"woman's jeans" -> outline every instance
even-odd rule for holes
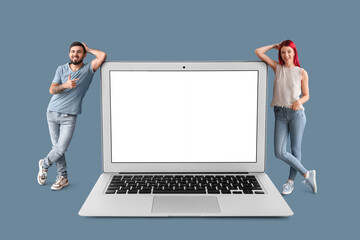
[[[48,111],[47,114],[47,118],[52,145],[52,149],[44,159],[43,164],[43,168],[48,169],[53,163],[57,163],[56,164],[58,175],[67,178],[67,167],[65,157],[65,152],[69,145],[73,135],[75,127],[77,116],[75,115],[65,114],[56,112]]]
[[[302,110],[295,111],[291,109],[282,107],[274,107],[275,119],[274,144],[275,156],[280,159],[286,162],[290,166],[290,170],[289,179],[294,180],[296,175],[297,171],[303,175],[307,172],[307,171],[301,163],[301,145],[303,134],[305,127],[306,123],[306,119],[305,112]],[[287,152],[287,142],[290,135],[291,149],[291,153]]]

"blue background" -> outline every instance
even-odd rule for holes
[[[330,239],[348,238],[357,234],[359,207],[358,181],[359,155],[359,65],[359,5],[354,1],[195,1],[156,1],[61,1],[3,1],[0,8],[1,44],[1,92],[0,96],[1,110],[0,134],[1,146],[1,188],[0,207],[1,235],[9,239],[32,237],[55,239],[80,238],[95,239],[111,237],[136,239],[145,238],[170,239],[224,239],[248,237],[252,238],[275,237],[279,239],[302,239],[320,237]],[[103,50],[108,54],[108,60],[161,61],[186,60],[258,60],[253,50],[261,46],[280,42],[285,39],[292,39],[297,45],[301,66],[308,71],[310,84],[310,101],[306,103],[307,123],[303,144],[303,162],[308,169],[317,169],[319,192],[315,195],[299,183],[302,179],[298,176],[293,194],[284,198],[296,214],[288,218],[169,218],[158,219],[136,218],[84,218],[76,215],[101,172],[100,76],[98,71],[84,101],[83,114],[79,116],[75,134],[67,153],[70,185],[58,193],[51,191],[50,186],[56,175],[54,167],[50,169],[47,186],[39,186],[36,180],[38,160],[46,155],[51,147],[45,113],[50,97],[48,90],[58,65],[68,62],[68,48],[72,41],[83,41],[91,47]],[[274,119],[272,109],[268,108],[267,149],[267,172],[279,190],[288,177],[288,167],[274,157],[272,140]],[[268,102],[272,94],[273,72],[269,69]],[[277,53],[273,50],[268,54],[275,59]],[[85,61],[90,62],[93,58],[90,53]]]

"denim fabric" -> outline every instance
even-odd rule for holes
[[[52,149],[44,159],[43,164],[43,168],[48,169],[52,164],[56,163],[58,175],[67,178],[67,168],[65,156],[65,152],[69,145],[73,135],[75,127],[77,116],[75,115],[61,113],[49,111],[47,113],[47,119],[49,128],[50,136],[52,143]]]
[[[307,169],[301,164],[301,146],[303,134],[305,127],[306,123],[306,119],[305,112],[302,110],[295,111],[291,109],[283,107],[274,106],[275,119],[274,144],[275,156],[280,159],[286,162],[290,166],[290,170],[289,179],[294,180],[297,172],[301,173],[302,175],[306,173]],[[287,142],[290,135],[291,153],[287,152]]]

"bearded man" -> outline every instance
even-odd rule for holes
[[[106,58],[106,53],[96,49],[89,48],[85,43],[77,42],[73,42],[70,46],[69,53],[70,62],[60,66],[57,69],[49,91],[53,95],[47,109],[47,119],[52,145],[52,149],[45,158],[39,160],[39,171],[37,176],[37,180],[40,185],[44,185],[46,181],[48,168],[54,164],[56,164],[58,176],[55,182],[51,187],[52,190],[60,190],[65,186],[69,185],[65,153],[69,145],[73,135],[78,114],[81,114],[82,101],[92,81],[95,71],[102,65]],[[96,58],[89,63],[82,63],[87,53],[93,54]]]

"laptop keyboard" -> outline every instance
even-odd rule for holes
[[[105,193],[108,194],[264,194],[264,192],[257,180],[255,176],[251,175],[171,175],[114,175]]]

